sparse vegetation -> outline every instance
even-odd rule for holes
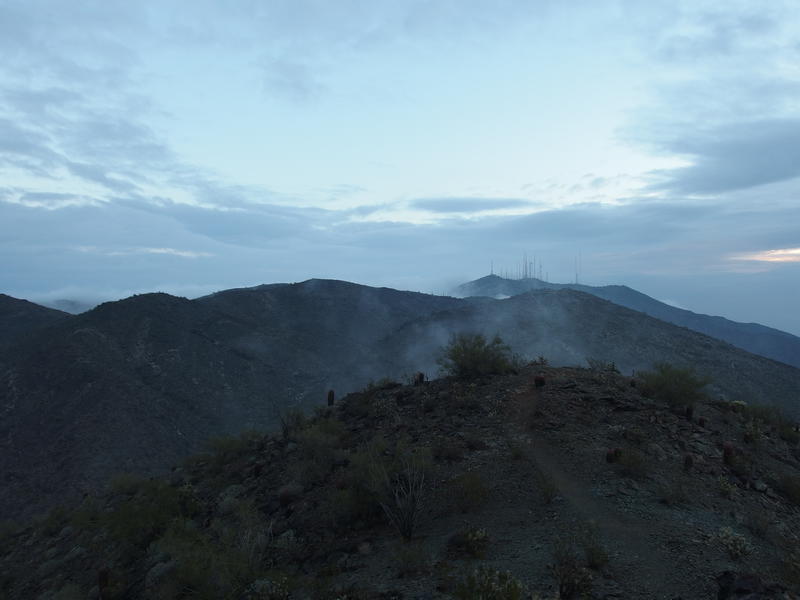
[[[607,551],[600,541],[598,528],[595,522],[590,522],[583,527],[580,533],[580,544],[583,550],[587,566],[592,569],[597,570],[602,570],[609,563],[609,557]]]
[[[747,560],[746,567],[776,571],[782,565],[783,583],[800,580],[800,557],[794,552],[797,516],[788,503],[800,501],[800,478],[794,459],[796,452],[777,441],[777,425],[743,407],[730,414],[710,402],[699,407],[714,427],[702,428],[650,402],[639,402],[639,390],[630,388],[626,377],[600,377],[581,368],[546,370],[546,387],[533,389],[533,376],[545,371],[529,365],[520,377],[478,381],[440,380],[400,389],[374,389],[368,403],[362,391],[296,420],[283,435],[218,438],[210,452],[170,473],[169,482],[126,474],[116,477],[107,495],[88,496],[76,510],[57,510],[37,526],[0,537],[6,556],[28,554],[26,544],[55,565],[78,544],[86,550],[74,563],[64,563],[63,572],[84,573],[73,580],[58,575],[46,580],[47,598],[84,597],[98,579],[87,561],[112,560],[111,582],[101,597],[227,598],[243,600],[365,598],[433,591],[458,598],[539,598],[521,583],[528,579],[562,598],[590,598],[593,579],[603,577],[603,592],[617,587],[623,597],[678,595],[694,598],[677,573],[666,582],[622,580],[620,573],[634,562],[623,547],[637,531],[653,531],[637,548],[637,558],[653,573],[651,561],[665,558],[658,548],[680,536],[691,536],[687,557],[706,556],[688,576],[695,583],[712,558],[716,569],[722,556]],[[666,512],[654,500],[673,506],[689,503],[689,488],[693,502],[671,526],[647,529],[648,521]],[[0,597],[35,597],[12,591],[21,577],[0,555]],[[762,452],[740,438],[749,422],[758,422],[763,436]],[[526,404],[541,410],[532,433],[519,418]],[[601,524],[576,522],[571,508],[579,502]],[[535,540],[521,552],[534,557],[535,576],[520,564],[520,540]],[[378,567],[392,579],[389,588],[368,580]],[[614,470],[640,481],[636,483],[593,475]],[[417,410],[424,397],[435,403],[432,412],[421,416]],[[614,516],[624,509],[632,527],[623,531]],[[551,561],[542,540],[557,539]],[[350,411],[352,402],[362,403],[366,411],[360,416]],[[697,509],[713,513],[714,519],[696,520]],[[714,553],[695,546],[700,539],[707,540]],[[424,519],[428,514],[438,520],[428,531]],[[721,518],[735,527],[718,530]],[[471,513],[471,526],[457,513]],[[553,579],[540,572],[546,562]],[[389,408],[376,411],[376,398]],[[732,500],[712,498],[718,491]],[[392,409],[397,418],[382,418]]]
[[[717,534],[716,539],[728,553],[730,557],[736,560],[751,553],[753,548],[744,535],[734,532],[731,527],[722,527]]]
[[[731,499],[735,496],[738,489],[736,485],[731,482],[728,477],[720,475],[717,479],[717,486],[719,490],[721,495],[726,498]]]
[[[465,579],[457,585],[454,596],[460,600],[522,600],[525,592],[522,583],[508,572],[502,572],[487,566],[481,566],[468,575]]]
[[[453,336],[448,345],[444,348],[438,361],[443,373],[463,379],[471,379],[484,376],[510,373],[516,371],[520,365],[519,359],[512,355],[510,347],[505,344],[500,337],[496,335],[490,342],[481,334],[462,333]]]
[[[421,543],[404,541],[397,546],[394,552],[394,559],[398,577],[404,577],[418,575],[428,572],[430,568],[430,558]]]
[[[600,373],[619,374],[619,370],[614,362],[610,362],[595,358],[587,357],[586,360],[590,370]]]
[[[652,371],[640,372],[640,376],[643,381],[643,392],[648,396],[666,403],[672,408],[678,410],[685,410],[706,397],[702,389],[710,383],[710,379],[697,376],[691,369],[677,367],[667,363],[657,363]]]
[[[562,539],[557,541],[553,549],[553,562],[549,567],[557,583],[559,598],[567,600],[577,597],[582,597],[590,593],[592,585],[592,579],[590,571],[580,563],[577,552],[571,543]]]
[[[482,559],[485,557],[489,542],[489,536],[485,529],[481,528],[470,527],[451,536],[448,542],[448,547],[452,553],[458,556],[463,556]]]

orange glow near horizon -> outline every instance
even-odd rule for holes
[[[768,250],[741,255],[735,256],[734,259],[741,260],[768,262],[800,262],[800,247],[796,248],[789,248]]]

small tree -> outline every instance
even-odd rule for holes
[[[438,361],[443,372],[461,378],[475,378],[487,375],[502,374],[516,371],[519,362],[517,358],[512,355],[510,347],[504,343],[500,337],[496,335],[490,343],[482,334],[459,333],[453,336],[447,346],[443,348],[442,354]]]
[[[664,402],[674,409],[684,409],[688,407],[693,407],[695,403],[705,397],[703,388],[710,383],[710,379],[698,376],[690,369],[679,368],[667,363],[656,363],[653,371],[644,372],[640,374],[644,384],[644,390],[645,395]]]

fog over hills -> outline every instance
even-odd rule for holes
[[[512,296],[534,290],[551,289],[571,289],[585,292],[617,304],[649,315],[661,320],[681,326],[728,342],[740,348],[800,368],[800,338],[789,333],[755,323],[739,323],[722,317],[700,314],[664,303],[624,285],[592,286],[577,284],[559,284],[546,282],[536,278],[508,279],[494,275],[490,275],[458,286],[454,291],[457,296],[486,296],[491,297]]]
[[[255,428],[276,428],[280,415],[290,407],[320,405],[330,387],[340,395],[383,377],[405,378],[419,369],[434,376],[439,348],[456,332],[475,331],[501,335],[515,351],[528,358],[547,357],[552,364],[581,365],[588,356],[615,363],[624,372],[649,368],[657,360],[690,366],[714,379],[713,393],[750,402],[776,404],[797,417],[800,394],[800,370],[738,349],[728,344],[575,290],[537,290],[505,300],[449,298],[327,280],[311,280],[297,284],[277,284],[225,291],[193,300],[161,294],[147,294],[104,304],[76,317],[43,311],[43,320],[31,320],[29,334],[7,343],[0,380],[0,470],[4,478],[0,506],[8,515],[29,514],[99,487],[111,474],[123,471],[157,472],[200,448],[210,436]]]

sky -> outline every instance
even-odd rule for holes
[[[227,288],[324,277],[439,294],[494,270],[514,273],[523,255],[536,256],[550,282],[576,280],[592,285],[623,284],[680,307],[800,333],[800,12],[794,2],[579,0],[353,0],[123,1],[0,0],[0,292],[41,302],[62,298],[96,301],[156,290],[192,297]]]

